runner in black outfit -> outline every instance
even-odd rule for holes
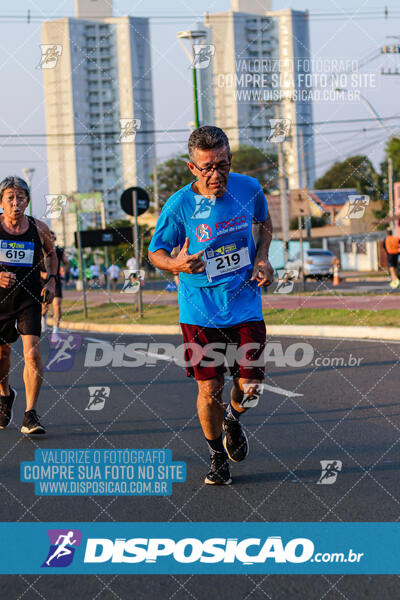
[[[65,276],[67,276],[69,268],[69,262],[63,247],[60,247],[56,245],[55,248],[57,259],[57,274],[55,289],[55,293],[53,303],[52,302],[54,316],[53,335],[57,335],[62,314],[62,281],[60,271],[61,264],[63,264]],[[46,317],[48,309],[48,304],[43,304],[42,313],[42,331],[46,326]],[[45,283],[47,277],[47,273],[42,271],[41,273],[42,283]],[[56,240],[56,237],[53,231],[50,231],[53,243],[54,244]]]
[[[42,367],[39,342],[41,331],[41,302],[50,303],[53,299],[55,291],[57,259],[49,228],[42,222],[24,214],[30,200],[29,187],[23,179],[15,176],[5,178],[0,184],[0,208],[4,211],[0,216],[0,429],[7,427],[12,420],[12,408],[17,392],[9,386],[8,379],[10,367],[11,344],[21,335],[22,339],[25,365],[24,370],[24,379],[26,395],[26,410],[21,430],[25,434],[44,434],[46,429],[40,423],[35,409],[42,381]],[[43,253],[48,275],[46,284],[42,287],[40,280],[40,265]]]

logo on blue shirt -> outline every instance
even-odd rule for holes
[[[195,194],[194,196],[196,204],[195,210],[191,218],[194,219],[206,219],[210,216],[211,210],[215,205],[216,201],[216,197],[210,198]]]

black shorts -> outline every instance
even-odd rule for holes
[[[38,304],[26,306],[20,311],[5,319],[0,319],[0,345],[7,343],[9,344],[14,342],[18,339],[19,335],[34,335],[40,337],[41,333],[41,306]]]
[[[57,298],[62,298],[62,284],[60,280],[56,281],[55,289],[55,293],[54,297]]]
[[[387,257],[388,267],[395,267],[395,269],[398,265],[398,254],[389,254],[388,252]]]

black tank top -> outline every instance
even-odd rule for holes
[[[28,305],[37,304],[41,305],[41,290],[40,269],[42,253],[42,245],[34,218],[28,216],[29,226],[25,233],[17,235],[11,234],[5,230],[0,219],[0,270],[15,273],[17,281],[12,288],[0,288],[0,318],[16,313]]]
[[[60,279],[60,270],[62,259],[64,253],[64,249],[63,247],[55,246],[55,249],[58,261],[57,272],[57,278]]]

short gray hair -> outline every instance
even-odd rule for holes
[[[207,126],[207,125],[199,128],[192,132],[188,141],[188,151],[190,159],[194,158],[194,149],[206,150],[223,147],[227,148],[228,152],[230,152],[229,140],[224,131],[216,126]]]
[[[28,197],[28,201],[30,201],[30,190],[28,185],[26,181],[18,176],[14,175],[15,176],[9,176],[3,179],[0,183],[0,202],[2,201],[3,195],[6,189],[13,188],[19,188],[25,191]]]

